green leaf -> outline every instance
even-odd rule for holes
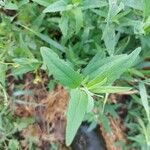
[[[91,80],[93,78],[97,75],[97,73],[102,71],[101,69],[102,66],[105,66],[105,64],[112,63],[116,60],[119,60],[127,56],[128,55],[120,55],[112,56],[104,58],[101,58],[101,54],[99,52],[98,54],[93,57],[93,58],[83,70],[83,74],[86,76],[89,76]],[[102,68],[102,69],[106,69],[104,68]],[[107,66],[106,67],[107,69]]]
[[[101,78],[101,76],[95,80],[92,81],[87,84],[86,87],[89,89],[94,89],[98,87],[100,87],[106,83],[107,83],[107,78],[102,76]]]
[[[25,58],[15,58],[14,60],[13,58],[13,63],[14,61],[17,65],[13,68],[12,73],[14,75],[21,75],[30,71],[32,71],[38,69],[38,68],[40,64],[40,63],[37,59],[31,58],[33,59],[29,58],[31,59]]]
[[[36,33],[38,32],[34,33],[41,39],[54,47],[63,52],[65,51],[65,47],[60,44],[56,41],[52,39],[48,36],[41,33]]]
[[[112,131],[109,123],[109,119],[102,113],[99,113],[99,118],[100,122],[102,125],[106,132],[111,133],[111,131]]]
[[[31,117],[26,117],[22,118],[20,120],[20,117],[14,125],[15,125],[15,129],[16,127],[18,131],[21,131],[29,126],[29,125],[34,123],[36,121]]]
[[[7,65],[5,64],[0,64],[0,82],[5,88],[6,75]]]
[[[92,111],[94,107],[94,100],[92,96],[88,94],[88,99],[87,112],[88,113]]]
[[[85,88],[82,90],[86,92],[84,93],[86,93],[88,97],[88,101],[87,110],[86,112],[88,113],[92,111],[94,107],[94,100],[92,96],[93,96],[93,93],[89,92],[90,91],[86,88]]]
[[[28,26],[21,25],[23,24],[18,23],[18,25],[19,25],[26,29],[34,34],[42,40],[47,43],[54,47],[63,52],[65,51],[65,47],[60,44],[56,41],[52,39],[47,35],[37,32],[32,29],[27,27]]]
[[[121,75],[122,74],[133,65],[139,54],[141,50],[141,48],[138,48],[134,50],[131,54],[126,56],[127,55],[123,56],[125,55],[119,55],[121,56],[109,62],[106,62],[106,60],[109,60],[109,58],[104,60],[103,62],[102,60],[102,64],[101,68],[99,65],[99,68],[91,73],[89,76],[90,76],[90,79],[93,78],[88,84],[91,85],[97,84],[101,82],[106,78],[107,78],[107,82],[103,85],[108,85],[112,84],[115,80],[119,78]],[[100,62],[99,64],[101,64]],[[96,63],[95,65],[97,65]],[[94,68],[93,66],[92,68]],[[104,63],[105,62],[105,65]]]
[[[148,0],[144,0],[144,18],[147,19],[150,15],[150,1]]]
[[[64,13],[61,18],[59,24],[59,26],[61,30],[64,37],[66,37],[68,33],[68,27],[69,19],[67,14],[65,13]]]
[[[38,4],[46,7],[50,5],[50,4],[49,0],[31,0],[34,2],[38,3]]]
[[[139,87],[141,99],[142,103],[147,115],[147,117],[150,121],[150,111],[149,113],[150,109],[148,102],[147,94],[146,89],[144,85],[144,83],[139,83]]]
[[[14,3],[9,2],[5,4],[4,8],[10,10],[18,10],[18,6]]]
[[[67,4],[64,0],[60,0],[58,1],[57,1],[51,4],[45,9],[44,9],[43,13],[54,12],[64,11],[67,10]]]
[[[61,83],[65,86],[67,86],[71,88],[75,88],[80,85],[82,80],[82,76],[78,73],[73,70],[74,69],[70,67],[66,62],[59,58],[57,54],[50,49],[46,47],[42,47],[41,49],[41,53],[43,58],[44,63],[48,68],[49,72],[51,72],[58,81],[59,79],[60,83]]]
[[[11,140],[9,140],[9,142],[8,149],[11,150],[19,150],[20,149],[19,142],[17,140],[13,139]]]
[[[105,45],[110,56],[114,54],[115,47],[117,43],[117,36],[115,32],[115,29],[113,25],[107,25],[104,31],[103,35],[103,39],[105,43]]]
[[[123,0],[124,5],[127,6],[128,6],[135,9],[142,10],[143,10],[144,4],[143,5],[143,0]],[[150,0],[146,0],[148,1]]]
[[[96,86],[93,88],[88,89],[94,93],[119,93],[126,92],[132,89],[133,88],[128,87],[124,87],[112,86]]]
[[[83,3],[83,7],[84,11],[86,9],[94,8],[98,8],[102,7],[107,6],[107,2],[102,0],[101,1],[97,0],[91,0],[93,1],[89,0],[84,0]]]
[[[27,45],[24,41],[23,38],[22,33],[20,33],[19,36],[19,45],[21,49],[21,51],[20,49],[17,51],[20,51],[20,55],[22,54],[22,56],[31,58],[35,58],[34,57],[32,53],[29,49]]]
[[[75,17],[76,25],[76,32],[77,34],[80,30],[82,26],[83,28],[83,14],[81,8],[75,8],[74,10],[73,8],[73,13]]]
[[[71,95],[70,93],[71,97],[69,103],[69,105],[67,115],[67,119],[66,136],[66,145],[69,146],[72,142],[78,129],[81,124],[87,109],[88,99],[88,98],[87,94],[83,91],[82,91],[79,89],[73,89],[75,90],[71,90]]]

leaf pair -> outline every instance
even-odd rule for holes
[[[110,85],[123,74],[126,70],[132,66],[139,54],[141,50],[141,48],[136,48],[131,54],[127,55],[123,54],[124,55],[120,55],[112,56],[108,57],[101,60],[95,60],[95,58],[94,57],[91,61],[83,71],[83,73],[84,75],[89,77],[89,81],[86,86],[89,88],[87,89],[94,89],[94,91],[100,90],[101,86],[108,86]]]

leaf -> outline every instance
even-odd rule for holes
[[[19,48],[20,54],[21,55],[22,54],[25,58],[25,56],[30,58],[34,58],[33,54],[32,53],[29,49],[27,45],[23,39],[22,33],[20,33],[19,36],[19,45],[21,49],[21,51]]]
[[[98,79],[91,81],[93,82],[89,82],[86,86],[89,90],[94,89],[98,87],[100,87],[106,83],[107,83],[107,78],[102,76],[103,77],[96,78]]]
[[[5,4],[4,8],[10,10],[18,10],[18,6],[14,3],[9,2]]]
[[[31,117],[24,118],[26,117],[20,119],[19,118],[15,124],[15,129],[16,127],[18,131],[21,131],[29,126],[29,125],[34,123],[36,121]]]
[[[5,64],[0,64],[0,82],[5,88],[6,75],[7,65]]]
[[[144,0],[144,19],[147,19],[150,15],[150,1],[148,0]]]
[[[64,11],[67,10],[67,4],[64,0],[60,0],[58,1],[57,1],[51,4],[45,9],[44,9],[43,13],[54,12]]]
[[[67,115],[67,119],[66,136],[66,145],[69,146],[72,142],[78,129],[81,124],[87,109],[88,99],[88,98],[87,94],[83,91],[82,91],[79,89],[73,89],[75,90],[71,90],[71,95],[70,93],[71,97],[69,103],[69,105]]]
[[[65,51],[65,47],[60,44],[56,41],[52,39],[48,36],[41,33],[35,33],[39,38],[51,45],[59,50],[63,52]]]
[[[38,4],[46,7],[50,5],[50,4],[49,0],[31,0],[34,2],[38,3]]]
[[[150,121],[150,111],[149,113],[150,108],[148,102],[148,101],[145,85],[144,87],[144,83],[139,83],[139,87],[141,99],[142,103],[147,115],[147,117]]]
[[[59,80],[62,84],[71,88],[75,88],[80,85],[82,80],[82,76],[78,73],[73,70],[73,68],[72,68],[64,61],[57,56],[57,54],[50,49],[46,47],[42,47],[41,49],[41,53],[43,58],[44,65],[45,63],[48,68],[49,72],[51,72],[57,80]]]
[[[133,88],[128,87],[124,87],[112,86],[96,86],[93,88],[88,89],[94,93],[119,93],[126,92],[132,89]]]
[[[19,142],[17,140],[13,139],[9,140],[9,142],[8,149],[11,150],[19,150],[20,149]]]
[[[92,76],[89,78],[95,78],[91,80],[88,84],[93,85],[93,84],[97,84],[101,82],[103,82],[101,81],[105,79],[103,78],[107,78],[107,82],[103,85],[108,85],[112,84],[115,80],[119,78],[125,71],[131,67],[137,58],[141,50],[141,48],[138,48],[134,50],[131,54],[126,56],[122,55],[116,59],[115,59],[110,62],[106,62],[109,58],[104,60],[101,67],[99,65],[99,68],[91,73],[89,76]],[[106,64],[103,64],[105,61]],[[99,64],[101,64],[100,62]]]
[[[69,20],[68,15],[64,13],[61,18],[59,24],[60,29],[61,29],[63,36],[66,37],[68,33],[68,24]]]
[[[40,64],[40,63],[37,59],[31,58],[33,59],[29,58],[31,59],[25,58],[17,58],[13,59],[13,61],[14,62],[18,65],[16,66],[12,69],[12,74],[15,75],[21,75],[30,71],[32,71],[38,69],[38,68]]]
[[[80,30],[82,26],[83,28],[83,14],[81,8],[76,7],[78,8],[73,9],[74,16],[75,16],[76,26],[76,30],[75,30],[77,34]]]
[[[106,66],[104,65],[115,61],[116,60],[121,59],[127,56],[128,55],[120,55],[112,56],[104,58],[101,58],[101,54],[99,52],[98,54],[93,57],[93,58],[83,70],[83,74],[86,76],[89,76],[91,80],[93,78],[97,75],[97,73],[101,71],[101,67],[104,66]]]
[[[106,131],[109,133],[111,133],[112,130],[111,129],[108,118],[102,113],[99,113],[99,118],[100,122],[105,130]]]
[[[141,127],[143,131],[142,132],[144,135],[146,140],[147,134],[147,130],[145,125],[142,119],[138,117],[138,120],[139,124]]]
[[[83,7],[84,11],[86,9],[94,8],[98,8],[102,7],[107,6],[107,2],[102,0],[101,1],[97,0],[91,0],[93,1],[89,0],[85,0],[84,2],[83,0]]]
[[[122,12],[120,11],[124,9],[124,4],[121,2],[118,6],[117,1],[118,0],[109,0],[109,9],[108,16],[107,20],[108,18],[107,22],[111,22],[112,17],[116,16],[119,12]]]
[[[135,9],[142,10],[143,10],[144,5],[142,0],[124,0],[122,1],[126,7],[127,6],[128,6]],[[146,0],[148,1],[150,0]]]
[[[88,100],[87,111],[86,112],[88,113],[92,111],[94,107],[94,100],[92,96],[88,94]]]
[[[60,44],[56,41],[52,39],[48,36],[41,33],[37,32],[32,29],[25,26],[19,23],[17,24],[19,25],[26,29],[34,34],[42,40],[47,43],[51,45],[59,50],[63,52],[65,51],[65,47]]]
[[[117,37],[116,39],[115,28],[111,25],[110,25],[106,26],[106,27],[103,34],[103,39],[105,43],[105,45],[110,56],[114,54],[115,47],[117,43]]]

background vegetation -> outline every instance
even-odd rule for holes
[[[41,82],[42,78],[39,72],[43,70],[47,73],[49,77],[53,77],[48,84],[48,90],[52,91],[55,84],[60,83],[70,92],[71,99],[69,105],[67,116],[68,121],[66,132],[66,144],[70,145],[75,135],[78,128],[83,120],[88,120],[93,127],[97,123],[102,125],[108,133],[112,131],[109,125],[109,113],[114,118],[119,116],[118,107],[125,112],[122,122],[127,129],[124,133],[129,144],[119,143],[123,149],[141,149],[146,150],[150,149],[150,107],[149,103],[150,67],[150,0],[58,0],[7,0],[5,1],[0,1],[0,111],[0,144],[2,149],[20,149],[20,145],[19,141],[14,134],[23,129],[35,121],[31,118],[23,119],[13,115],[10,106],[10,102],[17,95],[27,94],[26,91],[20,90],[19,86],[24,86],[22,82],[18,84],[10,97],[9,90],[9,77],[13,76],[16,80],[23,79],[24,75],[29,72],[34,74],[34,83]],[[109,99],[110,93],[120,93],[125,98],[123,102],[112,103]],[[93,107],[101,109],[98,114],[92,113]],[[78,106],[76,111],[74,105]],[[73,115],[76,119],[72,120]],[[125,105],[125,110],[122,109]]]

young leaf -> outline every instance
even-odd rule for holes
[[[87,110],[88,98],[87,94],[83,91],[82,91],[79,89],[73,89],[75,90],[71,90],[71,98],[70,98],[68,110],[67,115],[67,119],[66,136],[66,145],[69,146],[72,142],[78,129],[81,124],[85,114]]]
[[[50,73],[51,72],[53,74],[56,79],[60,81],[60,83],[61,83],[65,86],[67,86],[71,88],[75,88],[80,85],[80,84],[82,80],[82,76],[78,73],[73,70],[73,68],[72,68],[64,61],[57,56],[57,54],[50,49],[46,47],[42,47],[41,49],[41,53],[43,58],[44,64],[46,64],[47,67]]]
[[[128,87],[124,87],[112,86],[95,86],[94,88],[88,89],[94,93],[117,93],[126,92],[132,89],[133,88]]]

